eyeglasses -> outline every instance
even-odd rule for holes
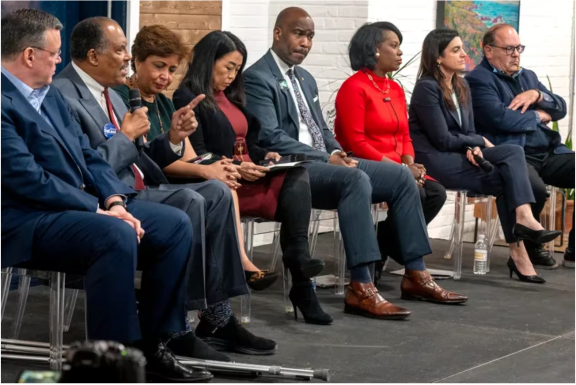
[[[493,45],[489,45],[492,47],[499,48],[505,50],[507,55],[512,55],[515,50],[519,53],[517,54],[521,54],[524,52],[525,48],[525,46],[524,45],[520,45],[515,47],[513,46],[501,47]]]
[[[50,53],[52,56],[56,57],[60,57],[62,52],[60,48],[57,52],[52,51],[39,47],[32,46],[29,48],[32,48],[44,51]]]

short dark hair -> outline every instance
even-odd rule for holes
[[[244,106],[245,100],[244,82],[242,73],[247,61],[247,51],[243,42],[236,36],[230,32],[226,31],[212,31],[201,39],[195,46],[193,50],[193,58],[179,87],[186,87],[197,95],[205,94],[206,98],[199,106],[200,108],[217,109],[217,104],[213,97],[212,83],[213,69],[215,62],[227,54],[235,51],[239,51],[243,58],[242,64],[237,76],[231,84],[225,89],[224,93],[231,102],[238,106]]]
[[[372,70],[375,68],[377,61],[375,54],[376,49],[385,39],[383,32],[388,31],[394,32],[402,44],[403,37],[398,28],[393,24],[389,22],[376,22],[372,23],[367,23],[358,29],[352,38],[348,48],[351,68],[356,71],[366,68]]]
[[[132,53],[132,61],[131,66],[135,72],[135,66],[134,62],[136,59],[140,62],[145,61],[148,56],[158,56],[164,58],[173,55],[177,55],[180,63],[189,53],[187,46],[183,42],[179,35],[165,26],[161,25],[152,25],[150,26],[144,26],[137,34],[131,49]]]
[[[76,25],[72,31],[70,43],[71,57],[74,60],[82,61],[87,59],[88,52],[93,49],[100,52],[106,48],[108,43],[105,36],[105,32],[103,28],[104,23],[114,20],[104,17],[92,17],[83,20]]]
[[[54,16],[48,13],[34,9],[21,9],[4,16],[1,20],[1,55],[6,58],[11,59],[29,47],[36,47],[43,48],[45,41],[45,32],[49,30],[61,30],[63,27],[62,23]]]
[[[482,42],[482,46],[483,48],[487,46],[494,45],[495,41],[495,36],[498,31],[499,30],[505,27],[515,28],[512,25],[504,23],[500,23],[494,25],[487,30],[483,37]],[[484,48],[483,51],[484,53]]]

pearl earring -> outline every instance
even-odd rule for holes
[[[378,52],[376,52],[375,57],[378,58],[380,57],[380,53]]]
[[[437,62],[437,67],[440,67],[440,62]]]

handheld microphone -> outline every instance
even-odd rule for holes
[[[140,94],[139,90],[135,89],[130,89],[129,92],[129,100],[130,112],[132,113],[142,107],[142,103]],[[143,136],[139,136],[135,141],[135,145],[138,151],[141,152],[144,146]]]
[[[493,166],[490,162],[478,155],[473,154],[473,149],[470,147],[465,147],[472,152],[474,159],[481,169],[485,171],[486,172],[490,172],[493,170]]]

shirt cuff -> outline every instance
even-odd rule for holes
[[[169,142],[171,148],[174,153],[178,155],[181,155],[183,144],[183,142],[177,145],[175,145],[171,142]]]
[[[342,150],[338,149],[336,149],[332,151],[330,155],[332,155],[342,152]]]
[[[536,117],[537,123],[540,123],[541,121],[540,115],[539,115],[537,111],[533,111]]]

